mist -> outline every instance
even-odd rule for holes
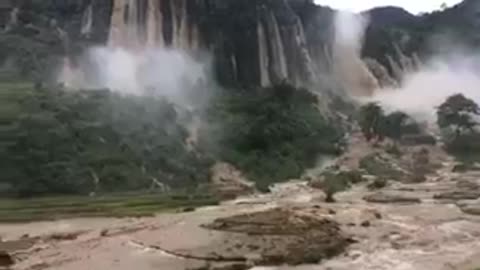
[[[164,97],[175,103],[189,107],[194,107],[201,97],[206,95],[206,85],[211,82],[209,71],[209,61],[199,61],[183,51],[163,48],[147,48],[139,50],[131,50],[119,47],[95,47],[87,50],[77,61],[75,66],[67,58],[59,75],[59,82],[63,83],[68,89],[108,89],[121,94],[142,96],[146,95]]]
[[[378,102],[387,112],[402,111],[410,115],[419,121],[433,124],[437,121],[436,112],[437,108],[450,96],[457,94],[462,94],[480,104],[480,55],[467,49],[463,44],[459,44],[451,37],[444,35],[440,36],[436,35],[432,36],[430,44],[434,45],[436,54],[427,59],[416,69],[405,69],[402,80],[396,86],[382,87],[363,61],[361,53],[366,30],[368,26],[369,19],[363,15],[342,11],[338,11],[335,17],[334,62],[334,68],[337,79],[352,97],[361,103],[368,102]]]
[[[436,109],[450,96],[460,93],[480,104],[480,79],[479,66],[480,62],[477,57],[469,55],[462,55],[458,54],[449,56],[435,56],[418,71],[406,75],[404,80],[399,88],[391,89],[382,89],[378,90],[371,100],[377,102],[383,106],[385,110],[390,111],[400,110],[414,117],[418,120],[433,123],[436,121]]]

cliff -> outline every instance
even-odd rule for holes
[[[458,48],[474,50],[480,46],[480,36],[477,29],[480,25],[480,2],[476,0],[466,0],[461,3],[450,8],[416,16],[400,8],[392,7],[375,8],[364,13],[370,18],[370,24],[367,30],[365,42],[362,53],[366,57],[375,59],[388,69],[389,73],[400,80],[403,73],[414,68],[430,56],[439,53],[447,53]]]
[[[216,71],[219,81],[225,84],[256,85],[266,86],[286,80],[298,85],[303,83],[315,81],[324,58],[333,11],[314,5],[312,0],[254,0],[250,1],[220,0],[109,0],[102,1],[82,0],[73,0],[63,1],[49,0],[38,2],[24,0],[9,5],[3,9],[3,14],[19,19],[2,21],[2,26],[5,33],[11,33],[19,29],[33,28],[41,32],[53,33],[58,48],[63,47],[67,54],[73,54],[91,44],[106,44],[131,48],[142,46],[153,46],[186,50],[191,52],[208,51],[214,55]]]
[[[194,53],[206,51],[214,55],[217,78],[222,84],[233,86],[257,85],[266,86],[286,80],[296,85],[303,85],[322,80],[321,75],[331,70],[334,10],[313,4],[313,0],[251,0],[247,1],[227,0],[55,0],[34,1],[30,0],[16,1],[0,0],[0,28],[4,29],[2,37],[17,33],[39,42],[36,51],[48,42],[48,54],[77,54],[89,45],[96,44],[125,47],[131,49],[151,46],[180,49]],[[389,73],[398,79],[404,71],[418,64],[418,59],[429,53],[429,43],[431,34],[447,29],[472,43],[479,43],[480,37],[473,31],[478,23],[478,1],[466,0],[462,4],[447,10],[419,16],[415,16],[401,9],[392,7],[374,9],[367,13],[372,18],[362,53],[364,57],[372,58],[385,67]],[[0,53],[0,60],[7,58]]]

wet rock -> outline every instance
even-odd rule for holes
[[[14,261],[12,256],[6,252],[4,251],[0,251],[0,267],[8,267],[14,264]]]
[[[211,170],[211,188],[213,192],[220,197],[224,199],[234,199],[240,196],[247,195],[251,194],[255,192],[255,185],[251,182],[246,179],[241,172],[231,165],[226,163],[217,163]]]
[[[365,196],[363,199],[368,202],[375,203],[405,203],[409,204],[414,203],[421,203],[421,200],[418,198],[410,197],[398,194],[390,194],[382,192],[378,192],[373,194]]]
[[[350,243],[347,238],[340,229],[339,224],[331,220],[289,209],[276,208],[270,210],[248,214],[235,216],[215,220],[213,223],[203,226],[208,229],[234,233],[244,245],[240,246],[233,245],[232,248],[236,253],[241,254],[246,257],[252,253],[251,247],[255,246],[255,253],[259,255],[255,262],[256,265],[272,266],[286,264],[293,265],[313,263],[317,263],[320,261],[342,253]],[[225,246],[221,248],[225,251]]]
[[[466,189],[462,190],[455,190],[450,192],[446,192],[434,195],[434,199],[441,200],[452,200],[456,201],[463,200],[474,200],[480,198],[480,190],[469,190]]]

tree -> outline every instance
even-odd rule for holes
[[[270,184],[299,177],[305,170],[316,165],[319,155],[334,155],[339,153],[344,134],[341,126],[326,118],[318,108],[318,96],[305,89],[299,89],[287,84],[281,84],[270,87],[235,93],[229,92],[217,96],[208,112],[210,127],[201,138],[206,141],[202,145],[212,145],[217,148],[216,155],[219,160],[223,160],[233,164],[244,172],[250,180],[255,181],[259,189],[266,190]]]
[[[460,136],[464,132],[470,133],[474,132],[473,128],[479,124],[475,118],[480,116],[480,109],[478,105],[472,100],[468,98],[461,94],[458,94],[451,96],[439,107],[437,112],[438,120],[438,124],[441,129],[450,128],[454,129],[456,136]]]
[[[417,134],[421,132],[420,127],[416,121],[405,113],[400,111],[396,111],[388,115],[383,119],[382,132],[385,136],[391,139],[395,142],[401,139],[404,135],[409,134]]]
[[[384,113],[382,108],[376,103],[370,103],[360,108],[360,117],[359,122],[362,132],[367,140],[368,141],[375,139],[379,140],[383,140],[382,125],[383,125]]]
[[[437,109],[438,125],[442,132],[442,137],[447,149],[452,152],[461,155],[466,154],[470,155],[480,150],[480,133],[474,128],[479,124],[478,119],[480,116],[480,108],[474,101],[460,94],[452,95]]]

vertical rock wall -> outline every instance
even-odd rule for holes
[[[317,71],[311,48],[324,47],[325,44],[309,44],[301,17],[298,10],[316,7],[311,0],[253,0],[249,1],[227,0],[114,0],[108,44],[127,48],[152,47],[161,47],[185,50],[194,53],[201,50],[213,53],[216,60],[216,67],[219,80],[226,84],[233,83],[237,84],[266,86],[286,80],[298,85],[306,84],[315,81]],[[324,29],[318,29],[319,33]]]

